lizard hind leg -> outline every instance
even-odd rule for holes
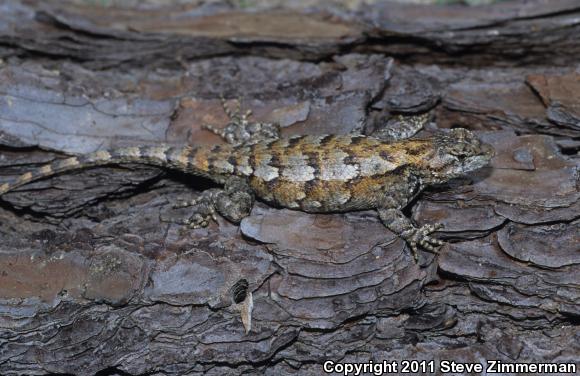
[[[252,111],[248,110],[242,114],[240,107],[240,100],[238,100],[236,108],[232,110],[222,97],[222,106],[229,119],[229,121],[225,128],[219,128],[212,125],[203,125],[202,127],[219,136],[227,142],[235,146],[245,144],[249,144],[268,139],[276,139],[280,137],[280,129],[279,125],[272,123],[252,122],[250,118]]]
[[[233,176],[226,181],[224,188],[214,188],[206,190],[196,199],[174,205],[175,208],[191,206],[193,210],[192,216],[183,223],[193,228],[207,227],[211,220],[217,221],[216,213],[221,215],[229,221],[237,224],[244,218],[250,214],[254,201],[254,196],[250,186],[245,179]]]
[[[228,178],[222,191],[216,198],[214,205],[217,211],[225,218],[234,223],[238,223],[244,218],[249,215],[254,203],[254,196],[253,191],[246,179],[234,176]]]

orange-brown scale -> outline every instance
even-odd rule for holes
[[[205,172],[209,172],[209,164],[208,159],[210,151],[206,148],[202,148],[195,150],[192,154],[190,158],[191,162],[191,165],[196,167],[198,169]]]
[[[274,203],[274,199],[272,193],[269,189],[267,183],[262,179],[258,178],[252,175],[249,179],[249,183],[253,190],[256,196],[260,197],[265,201]]]
[[[272,195],[278,204],[282,206],[294,209],[300,208],[299,201],[306,197],[306,192],[304,190],[304,182],[293,182],[286,180],[281,179],[277,179],[276,184],[273,184],[271,188]]]
[[[267,160],[269,166],[277,169],[279,176],[268,181],[255,176],[251,176],[250,183],[257,196],[274,204],[292,208],[300,207],[303,211],[335,211],[370,208],[375,207],[382,194],[400,179],[399,169],[410,164],[413,169],[419,169],[423,166],[425,158],[429,158],[433,149],[432,142],[421,140],[406,141],[398,143],[384,143],[377,139],[360,136],[326,136],[320,137],[304,136],[290,139],[282,139],[266,144],[257,144],[249,151],[252,155],[250,159],[252,169]],[[393,164],[397,170],[382,175],[362,177],[357,176],[349,180],[323,180],[320,176],[320,166],[330,157],[341,152],[345,154],[344,163],[353,164],[355,160],[379,156]],[[282,176],[284,171],[295,164],[296,158],[302,158],[302,168],[312,168],[314,178],[306,181],[298,181]]]
[[[343,181],[314,180],[309,182],[305,188],[306,197],[299,202],[301,209],[307,212],[323,212],[344,210],[345,204],[347,202],[352,198],[352,193],[347,189],[347,185]]]
[[[260,149],[260,152],[268,154],[270,160],[269,164],[278,168],[279,173],[278,177],[267,182],[263,182],[258,179],[253,179],[253,188],[257,194],[264,193],[265,195],[264,199],[272,202],[278,205],[290,208],[301,208],[300,202],[307,197],[306,185],[312,180],[316,179],[315,172],[319,164],[320,154],[320,146],[313,144],[309,137],[295,137],[288,139],[281,139],[274,142],[270,143],[266,149]],[[297,179],[294,179],[290,176],[284,176],[284,172],[288,173],[293,167],[297,167],[297,173],[302,172],[301,176]],[[298,164],[296,159],[299,159]]]
[[[223,183],[227,177],[235,173],[235,165],[231,164],[231,159],[234,154],[234,149],[229,145],[216,145],[212,146],[206,146],[193,149],[189,157],[190,164],[189,171],[194,174],[204,175],[219,183]]]

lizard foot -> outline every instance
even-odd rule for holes
[[[435,224],[431,224],[425,225],[419,228],[414,228],[403,233],[402,237],[409,242],[413,256],[416,262],[418,259],[418,246],[431,252],[435,253],[437,252],[437,248],[444,244],[442,243],[444,242],[429,235],[445,227],[440,223]]]
[[[212,206],[209,213],[207,214],[198,213],[194,213],[190,218],[184,221],[184,224],[194,229],[197,228],[208,227],[210,220],[217,222],[217,218],[215,214],[215,210]]]
[[[173,205],[174,209],[189,207],[193,207],[193,214],[187,219],[181,222],[181,223],[190,227],[191,228],[196,228],[207,227],[211,220],[217,222],[217,212],[214,204],[216,195],[220,190],[215,189],[215,190],[210,189],[205,191],[197,198],[187,201],[183,201]]]
[[[217,213],[232,223],[239,223],[244,217],[248,216],[252,208],[254,201],[253,193],[246,180],[235,176],[227,179],[223,188],[214,188],[206,190],[199,196],[195,199],[174,204],[173,208],[193,207],[193,212],[189,219],[181,222],[183,224],[193,228],[207,227],[211,220],[217,222]]]
[[[231,110],[222,96],[222,106],[229,119],[229,121],[225,128],[222,129],[211,125],[206,124],[201,127],[219,136],[227,142],[234,145],[257,142],[266,139],[278,139],[280,134],[280,129],[278,125],[273,123],[268,123],[254,122],[249,119],[252,113],[251,109],[241,114],[239,99],[235,109]]]

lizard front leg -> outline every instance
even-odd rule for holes
[[[254,195],[252,190],[247,181],[241,177],[232,176],[227,179],[223,188],[215,188],[206,190],[197,198],[189,202],[186,202],[175,205],[175,208],[193,206],[193,213],[189,219],[184,223],[193,228],[205,227],[209,225],[210,220],[217,220],[216,212],[233,223],[239,223],[242,219],[250,214],[254,201]]]
[[[402,213],[400,209],[394,208],[378,208],[377,210],[380,218],[384,225],[390,230],[404,239],[409,243],[415,261],[418,261],[418,246],[427,250],[435,253],[437,247],[441,246],[443,242],[428,235],[444,227],[443,224],[438,223],[425,225],[419,228],[415,227],[409,219]]]
[[[242,113],[240,109],[239,99],[235,109],[230,109],[224,99],[221,97],[222,105],[224,111],[228,117],[229,121],[225,128],[221,129],[211,125],[206,124],[202,127],[219,136],[227,142],[235,146],[243,144],[249,144],[267,139],[276,139],[280,137],[280,129],[279,125],[272,123],[253,122],[249,120],[252,113],[250,109]]]
[[[410,138],[420,131],[429,121],[431,116],[430,113],[425,113],[420,115],[409,116],[397,115],[388,120],[384,126],[372,133],[372,136],[386,141],[393,142],[403,140]]]

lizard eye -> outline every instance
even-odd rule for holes
[[[470,131],[461,128],[457,128],[450,131],[448,142],[449,140],[447,151],[448,149],[449,154],[459,157],[468,157],[476,154],[479,142],[473,135]]]
[[[452,155],[459,157],[466,157],[471,156],[475,154],[475,149],[474,145],[463,142],[459,142],[450,146],[449,153]]]

